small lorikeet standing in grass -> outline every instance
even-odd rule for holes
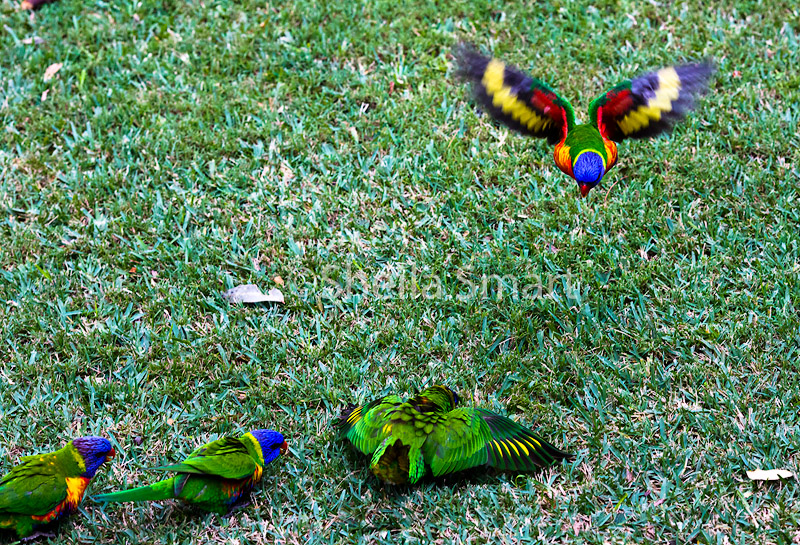
[[[108,440],[101,437],[90,436],[77,438],[55,452],[23,457],[20,464],[14,467],[0,479],[0,529],[12,529],[22,538],[28,538],[42,533],[40,529],[75,512],[84,495],[86,489],[99,467],[115,455],[115,451]]]
[[[415,397],[404,402],[399,396],[390,395],[376,400],[363,407],[350,407],[342,413],[337,424],[341,439],[347,438],[361,452],[371,456],[370,470],[381,480],[394,484],[417,483],[429,468],[434,477],[484,465],[504,470],[519,471],[533,470],[536,466],[546,466],[571,455],[561,451],[536,435],[532,431],[508,418],[477,408],[457,408],[459,400],[455,392],[446,386],[437,385],[424,390]]]
[[[589,104],[589,123],[577,124],[571,104],[546,84],[499,60],[480,55],[471,45],[461,44],[454,51],[460,76],[473,84],[475,96],[492,117],[522,134],[547,139],[550,145],[555,145],[554,158],[559,169],[576,180],[582,196],[586,195],[617,162],[617,143],[629,138],[645,138],[668,132],[693,108],[696,97],[706,91],[713,68],[709,63],[689,64],[664,68],[620,83],[605,92]]]
[[[286,451],[288,447],[283,435],[273,430],[260,429],[245,434],[239,438],[226,437],[215,440],[196,449],[182,463],[154,468],[154,470],[176,472],[176,476],[144,487],[93,496],[94,501],[111,502],[154,501],[175,498],[196,506],[203,510],[224,515],[237,508],[247,505],[251,490],[262,478],[264,467]]]

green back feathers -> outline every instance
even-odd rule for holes
[[[585,151],[593,151],[602,155],[605,161],[608,162],[608,155],[601,135],[597,129],[590,125],[579,125],[571,130],[567,136],[565,143],[569,149],[570,157],[573,162],[578,155]]]
[[[64,449],[52,453],[23,457],[20,464],[14,467],[0,479],[0,517],[4,514],[19,514],[41,516],[47,514],[66,498],[67,492],[66,473],[62,465],[66,458]],[[75,477],[81,473],[75,472]]]
[[[253,475],[257,470],[257,463],[249,451],[244,441],[240,438],[224,437],[197,448],[186,460],[181,463],[153,468],[155,470],[182,473],[212,475],[229,479],[242,479]]]

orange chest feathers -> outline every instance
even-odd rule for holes
[[[69,514],[75,511],[82,500],[87,487],[90,482],[90,478],[80,477],[70,477],[66,479],[67,488],[66,491],[66,498],[61,502],[52,510],[44,515],[31,517],[35,520],[44,523],[48,523],[61,517]]]

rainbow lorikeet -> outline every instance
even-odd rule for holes
[[[14,530],[20,538],[29,538],[43,533],[40,528],[53,523],[75,512],[89,484],[102,464],[115,456],[115,451],[107,439],[94,436],[75,438],[62,448],[54,452],[23,457],[20,464],[14,467],[0,479],[0,529]]]
[[[176,476],[144,487],[93,496],[94,501],[105,502],[154,501],[175,498],[196,506],[203,510],[224,515],[249,503],[249,495],[254,486],[261,480],[264,467],[286,451],[288,446],[282,434],[272,430],[260,429],[245,434],[239,438],[226,437],[215,440],[196,449],[182,463],[154,468],[154,470],[176,472]]]
[[[710,63],[689,64],[669,67],[622,82],[603,93],[589,104],[589,123],[577,125],[572,105],[546,84],[499,60],[480,55],[471,45],[461,44],[454,51],[460,77],[473,83],[476,98],[496,120],[525,135],[547,139],[550,145],[555,145],[554,158],[559,169],[576,180],[583,198],[617,162],[617,143],[629,138],[645,138],[668,132],[694,107],[695,99],[707,89],[708,81],[714,69]]]
[[[446,386],[437,385],[424,390],[415,397],[404,402],[399,396],[389,395],[376,400],[363,407],[350,407],[342,413],[337,424],[341,440],[347,438],[361,452],[371,456],[370,470],[381,480],[394,484],[417,483],[429,468],[434,477],[483,465],[505,470],[520,471],[532,470],[537,466],[545,466],[572,455],[559,450],[536,435],[532,431],[508,418],[477,408],[457,408],[459,399],[455,392]]]

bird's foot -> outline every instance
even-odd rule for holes
[[[42,537],[53,538],[57,535],[53,532],[37,531],[30,535],[20,539],[20,542],[27,543],[35,540]]]
[[[252,502],[248,499],[244,499],[237,502],[232,505],[229,510],[222,518],[224,519],[230,517],[237,512],[249,506]]]

